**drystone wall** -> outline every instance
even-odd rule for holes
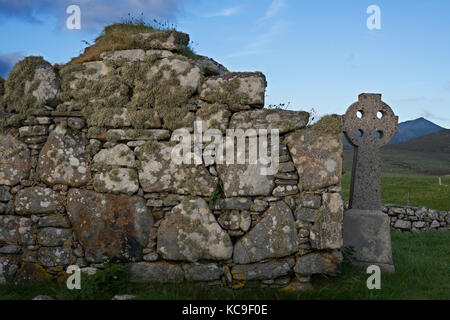
[[[64,275],[68,265],[78,265],[84,272],[93,273],[107,262],[126,263],[130,268],[133,282],[172,282],[193,281],[236,287],[255,282],[268,286],[298,286],[309,281],[312,274],[336,274],[341,261],[343,205],[340,188],[342,167],[342,128],[340,116],[325,116],[313,126],[308,126],[309,113],[263,108],[266,84],[264,74],[231,72],[213,60],[205,57],[188,58],[180,54],[189,37],[152,38],[150,44],[154,49],[139,49],[104,52],[99,61],[53,66],[39,57],[28,57],[17,64],[6,81],[1,83],[0,188],[0,282],[40,280]],[[200,163],[176,164],[170,156],[179,143],[177,129],[184,128],[183,132],[193,133],[195,120],[203,120],[203,131],[214,129],[225,138],[229,129],[255,129],[253,136],[261,137],[268,130],[279,129],[279,144],[270,140],[270,153],[279,148],[279,169],[268,176],[261,174],[262,162],[253,163],[247,158],[243,163],[225,164],[200,156]],[[208,149],[208,143],[201,142],[200,151]]]
[[[402,232],[409,232],[438,231],[450,231],[450,211],[441,211],[424,207],[401,206],[388,204],[382,206],[382,211],[388,215],[390,219],[390,224],[392,228]],[[348,209],[348,201],[344,201],[344,209]]]

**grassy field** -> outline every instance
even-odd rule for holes
[[[253,300],[323,299],[327,300],[336,299],[450,299],[450,236],[450,232],[430,232],[414,234],[393,231],[392,235],[393,253],[396,273],[383,275],[381,282],[381,290],[368,290],[366,286],[367,274],[362,270],[349,265],[344,265],[341,274],[333,278],[320,276],[313,278],[313,289],[298,293],[286,293],[277,289],[245,288],[235,290],[220,288],[206,288],[191,284],[177,285],[143,285],[129,284],[127,275],[122,266],[116,265],[89,278],[83,278],[81,290],[70,291],[65,288],[64,284],[55,282],[30,285],[0,285],[0,299],[30,299],[38,295],[46,294],[58,299],[91,299],[109,300],[116,294],[131,294],[136,295],[137,299],[162,299],[166,300],[191,299],[225,299],[236,300],[240,299]]]
[[[418,152],[414,152],[409,150],[386,150],[381,153],[382,163],[382,202],[388,204],[407,205],[407,199],[408,191],[410,191],[410,206],[423,206],[434,209],[445,211],[450,211],[450,175],[443,175],[450,173],[450,162],[441,156],[433,156]],[[344,148],[344,172],[342,184],[344,199],[348,200],[349,197],[353,151],[351,148]],[[439,177],[441,178],[442,185],[439,185]]]

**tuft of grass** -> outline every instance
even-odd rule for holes
[[[185,38],[189,39],[188,35],[180,32],[176,31],[175,26],[167,23],[161,23],[154,19],[152,23],[148,23],[142,18],[137,19],[130,17],[129,18],[105,27],[102,33],[95,39],[95,43],[91,46],[87,47],[80,56],[72,59],[68,64],[79,64],[81,63],[100,60],[100,54],[108,51],[134,49],[153,49],[145,44],[149,41],[140,38],[138,34],[151,34],[151,39],[158,39],[163,40],[168,39],[171,35],[178,39]],[[192,43],[182,49],[180,53],[191,59],[197,59],[192,47]]]

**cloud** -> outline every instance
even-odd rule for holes
[[[0,55],[0,76],[4,78],[5,79],[8,77],[9,73],[13,67],[17,62],[23,58],[23,54],[19,52],[14,52],[12,53],[11,53]]]
[[[421,116],[429,120],[440,121],[450,121],[450,118],[439,115],[434,114],[428,111],[429,110],[422,109]]]
[[[247,44],[241,51],[228,55],[227,58],[241,57],[244,56],[259,54],[263,52],[265,47],[270,44],[275,40],[279,38],[290,26],[290,22],[283,20],[279,20],[274,23],[265,31],[254,37],[253,41]]]
[[[107,23],[117,22],[130,15],[139,17],[142,13],[146,19],[173,20],[182,9],[185,0],[57,0],[24,0],[18,1],[4,0],[0,0],[0,17],[21,19],[33,23],[42,23],[46,15],[55,16],[64,24],[68,16],[66,10],[69,5],[79,5],[81,9],[82,29],[97,28],[103,26]]]
[[[205,16],[209,18],[216,17],[229,17],[238,13],[241,11],[242,7],[229,7],[231,8],[226,8],[219,12],[214,13],[210,14],[208,14]]]
[[[283,8],[285,4],[284,0],[273,0],[268,8],[264,17],[263,16],[263,20],[272,18],[273,17]]]

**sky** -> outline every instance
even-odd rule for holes
[[[144,0],[0,0],[0,76],[6,77],[13,65],[25,56],[38,55],[53,63],[63,63],[80,54],[86,46],[86,42],[92,43],[105,25],[127,18],[128,14],[150,20],[155,19],[176,25],[178,30],[189,33],[196,53],[210,57],[226,66],[231,71],[262,71],[267,77],[266,105],[285,103],[292,110],[315,110],[317,117],[332,113],[343,114],[361,93],[382,93],[383,99],[403,121],[424,117],[445,128],[450,128],[450,0],[370,0]],[[68,30],[66,8],[71,5],[78,5],[81,10],[81,30]],[[368,29],[367,22],[374,12],[366,13],[371,4],[380,8],[381,29]]]

